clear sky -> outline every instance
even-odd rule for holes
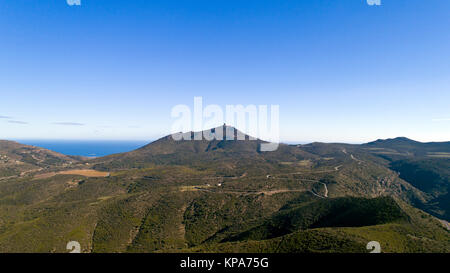
[[[380,138],[404,136],[423,141],[450,141],[450,0],[382,0],[382,6],[368,6],[365,0],[271,0],[81,0],[81,6],[68,6],[65,0],[1,0],[0,5],[0,139],[154,139],[169,133],[173,120],[170,115],[172,107],[178,104],[192,105],[194,96],[203,96],[203,104],[280,104],[280,128],[282,141],[366,142]]]

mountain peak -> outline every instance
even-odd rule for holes
[[[201,131],[179,132],[164,137],[161,139],[184,140],[219,140],[217,141],[226,140],[237,141],[242,140],[240,141],[249,140],[258,140],[257,138],[248,135],[234,127],[229,125],[223,124],[224,125],[213,128],[208,129]],[[215,139],[214,133],[218,138],[220,139]],[[221,131],[223,134],[216,134]]]
[[[414,144],[420,143],[420,142],[410,139],[406,137],[395,137],[397,138],[379,139],[378,140],[371,142],[367,143],[368,145],[379,144],[403,144],[407,143]]]

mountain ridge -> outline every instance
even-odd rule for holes
[[[449,252],[450,234],[433,215],[442,219],[449,219],[446,190],[447,181],[435,175],[446,176],[447,159],[408,152],[418,148],[408,146],[404,152],[386,148],[347,144],[280,145],[277,151],[261,153],[258,149],[259,140],[228,140],[174,141],[170,135],[130,152],[76,162],[56,161],[43,161],[29,172],[20,169],[16,176],[6,176],[8,170],[0,168],[0,172],[4,177],[0,182],[0,252],[66,252],[66,243],[74,240],[80,243],[84,252],[250,252],[258,250],[265,252],[366,252],[365,245],[368,241],[377,240],[383,243],[383,252]],[[20,145],[13,150],[19,154],[24,148],[28,159],[47,157],[45,152]],[[410,159],[414,159],[425,172],[419,176],[410,171]],[[430,187],[423,181],[415,178],[435,177]]]

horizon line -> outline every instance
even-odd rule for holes
[[[146,145],[154,142],[160,139],[169,136],[167,135],[161,137],[150,139],[95,139],[86,139],[82,138],[78,139],[46,138],[10,138],[4,139],[0,138],[0,140],[8,141],[12,141],[20,143],[23,141],[29,142],[30,141],[56,142],[141,142]],[[388,140],[395,139],[404,138],[421,143],[440,143],[450,142],[450,140],[438,141],[418,141],[414,139],[402,136],[397,137],[389,138],[375,138],[370,141],[363,141],[357,142],[351,141],[347,142],[343,141],[316,141],[318,140],[310,141],[301,141],[281,140],[278,142],[279,144],[294,145],[305,145],[314,143],[337,144],[343,144],[358,145],[365,144],[379,140]]]

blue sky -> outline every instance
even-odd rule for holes
[[[370,6],[363,0],[268,1],[264,0],[160,0],[81,0],[81,6],[68,6],[65,0],[1,0],[0,7],[0,139],[153,139],[169,133],[173,120],[170,115],[172,107],[178,104],[192,105],[194,96],[203,96],[203,104],[269,104],[280,104],[280,128],[282,141],[303,142],[316,141],[363,142],[381,138],[405,136],[422,141],[450,141],[450,0],[382,0],[382,6]]]

